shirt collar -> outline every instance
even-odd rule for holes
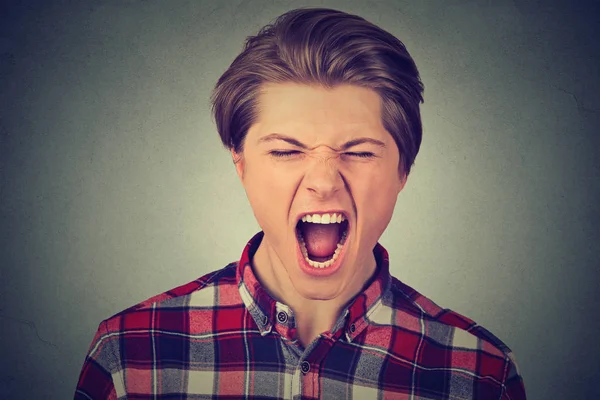
[[[236,277],[241,297],[247,309],[256,323],[262,335],[268,335],[274,328],[286,340],[296,342],[296,332],[293,312],[288,306],[273,299],[264,287],[260,284],[251,266],[251,261],[264,236],[264,232],[260,231],[246,245],[237,266]],[[342,313],[331,331],[323,334],[336,341],[343,335],[347,341],[352,341],[367,326],[369,317],[380,308],[384,295],[390,290],[391,278],[389,271],[389,255],[384,247],[377,243],[373,251],[377,264],[376,274],[365,286],[364,290],[352,299]]]

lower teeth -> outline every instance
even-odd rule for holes
[[[330,266],[334,263],[338,256],[345,242],[347,235],[347,230],[342,235],[342,239],[338,242],[337,247],[332,258],[324,262],[319,262],[311,260],[308,256],[308,252],[304,241],[302,236],[298,234],[298,240],[300,244],[301,251],[305,259],[309,265],[315,268],[326,268]]]

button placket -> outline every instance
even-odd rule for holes
[[[307,374],[310,370],[310,365],[307,361],[303,361],[300,366],[301,371],[303,374]]]

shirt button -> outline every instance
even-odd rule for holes
[[[355,324],[351,324],[350,329],[349,327],[349,331],[351,334],[355,332],[356,331],[356,327]]]
[[[284,323],[287,321],[288,317],[288,316],[285,312],[281,311],[283,312],[279,312],[277,316],[278,321],[283,324]]]
[[[302,373],[306,374],[307,373],[310,371],[310,365],[307,361],[303,361],[301,364],[301,369]]]

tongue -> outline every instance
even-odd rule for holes
[[[339,239],[339,228],[340,224],[325,224],[301,223],[300,226],[301,232],[305,242],[308,253],[310,256],[323,257],[331,257],[336,250]]]

